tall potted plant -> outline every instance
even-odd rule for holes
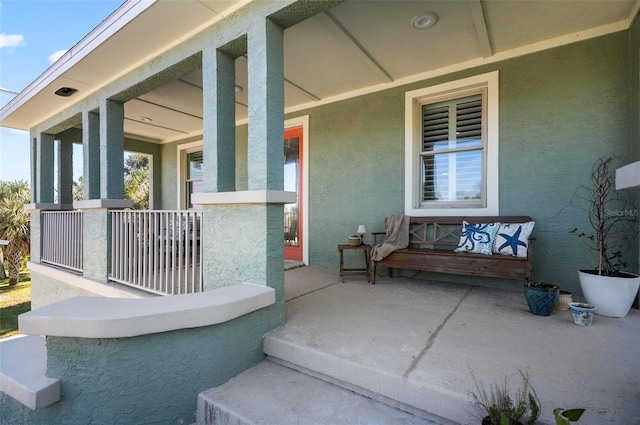
[[[579,270],[579,278],[581,289],[588,303],[596,306],[598,314],[611,317],[623,317],[627,315],[634,301],[640,285],[639,275],[620,270],[627,266],[623,258],[624,250],[628,248],[629,240],[637,238],[640,213],[630,193],[615,190],[615,169],[620,160],[613,157],[601,157],[595,163],[592,170],[591,187],[580,187],[576,193],[576,197],[587,201],[588,205],[589,221],[594,231],[590,235],[573,228],[572,232],[585,240],[593,252],[597,265],[592,269]]]

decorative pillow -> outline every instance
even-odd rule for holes
[[[531,222],[521,223],[503,223],[501,224],[497,233],[493,248],[493,253],[504,255],[508,255],[527,258],[528,240],[536,223],[532,220]]]
[[[461,234],[459,243],[454,252],[470,252],[488,255],[492,255],[492,249],[496,234],[500,226],[500,222],[480,224],[473,224],[463,221]]]

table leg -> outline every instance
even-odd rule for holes
[[[339,249],[340,259],[340,275],[342,279],[343,284],[344,282],[344,270],[343,253],[343,249]]]
[[[364,249],[365,257],[366,270],[367,282],[370,282],[370,262],[369,264],[370,258],[370,250],[368,249]]]

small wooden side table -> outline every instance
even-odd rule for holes
[[[370,263],[369,265],[370,257],[371,245],[366,244],[356,245],[340,244],[337,246],[340,256],[340,275],[342,278],[342,282],[344,282],[344,276],[367,276],[367,282],[370,282]],[[344,250],[360,250],[364,251],[366,268],[344,268]]]

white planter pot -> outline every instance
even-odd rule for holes
[[[582,291],[588,303],[597,307],[596,313],[600,315],[611,317],[625,317],[628,313],[634,301],[640,285],[640,276],[632,275],[635,277],[618,277],[602,276],[585,272],[581,270],[579,272],[579,280]]]

